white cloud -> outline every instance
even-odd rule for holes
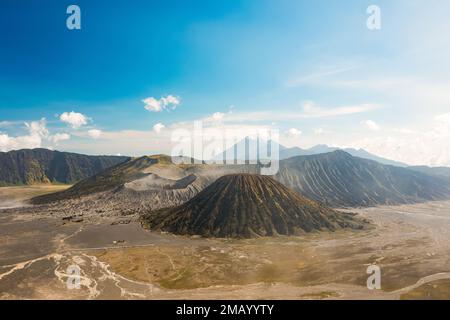
[[[153,127],[154,133],[155,131],[158,135],[165,127],[165,125],[161,123],[158,123],[154,125]]]
[[[172,110],[176,109],[176,107],[180,105],[181,101],[178,97],[172,95],[168,95],[168,96],[160,98],[159,100],[154,98],[155,97],[149,97],[141,101],[145,104],[144,108],[149,111],[154,112],[160,112],[164,110],[170,109]]]
[[[64,113],[60,115],[60,120],[65,123],[69,125],[74,129],[78,129],[84,125],[88,124],[88,118],[84,115],[83,114],[72,111],[73,112],[64,112]]]
[[[327,107],[317,106],[312,102],[305,102],[303,106],[303,112],[295,111],[286,112],[278,111],[261,111],[257,112],[229,113],[226,117],[226,121],[231,122],[255,122],[270,121],[271,123],[275,121],[286,122],[302,120],[306,119],[327,118],[351,115],[369,112],[380,108],[380,105],[367,103],[357,105],[353,105],[336,107]]]
[[[414,105],[421,108],[424,102],[425,103],[434,107],[439,106],[447,106],[450,102],[450,93],[448,89],[450,83],[446,82],[437,82],[434,80],[429,80],[412,77],[383,76],[383,77],[378,78],[336,81],[330,85],[351,90],[371,91],[388,97],[391,99],[396,98],[410,105]]]
[[[221,112],[215,112],[215,113],[208,117],[201,119],[200,120],[207,123],[220,123],[225,120],[225,118],[226,114]]]
[[[313,102],[306,102],[303,107],[304,113],[299,115],[305,118],[319,118],[326,117],[341,116],[362,113],[374,110],[380,107],[378,105],[370,104],[365,104],[348,106],[329,108],[320,107],[316,106]]]
[[[288,130],[288,135],[290,135],[292,137],[299,137],[302,133],[303,132],[295,128],[292,128]]]
[[[327,130],[323,128],[315,128],[313,131],[313,132],[315,135],[319,135],[328,134],[332,132],[329,130]]]
[[[26,122],[25,125],[28,129],[30,133],[30,135],[34,135],[42,137],[47,137],[49,134],[49,132],[47,128],[46,127],[46,119],[44,118],[40,119],[42,120],[37,121],[29,122],[31,123]]]
[[[407,135],[418,133],[414,130],[413,130],[405,128],[397,128],[393,129],[394,132],[402,134],[409,134]]]
[[[11,126],[17,124],[17,122],[9,121],[0,121],[0,128],[3,128]]]
[[[446,114],[442,114],[435,117],[434,119],[441,122],[445,122],[450,123],[450,113],[444,113]]]
[[[219,112],[217,112],[212,115],[212,119],[215,121],[220,121],[224,119],[225,115],[226,114]]]
[[[289,87],[294,87],[308,85],[314,85],[322,83],[326,79],[331,78],[335,76],[355,69],[356,68],[355,64],[350,66],[343,66],[323,67],[319,70],[315,72],[305,75],[289,80],[286,84]]]
[[[194,122],[189,121],[187,122],[179,122],[168,125],[160,124],[164,126],[158,134],[154,128],[158,129],[157,123],[152,130],[137,130],[103,131],[102,138],[95,143],[87,143],[82,140],[72,139],[70,147],[75,150],[83,150],[83,152],[91,154],[125,154],[131,156],[141,156],[147,154],[171,154],[172,149],[179,143],[171,140],[173,134],[175,130],[184,130],[182,131],[193,133],[195,129]],[[261,130],[273,128],[265,125],[234,124],[217,123],[209,121],[204,121],[204,119],[197,119],[203,123],[203,129],[199,134],[204,140],[206,145],[215,134],[227,134],[232,133],[238,137],[238,141]]]
[[[10,146],[11,142],[10,140],[11,138],[6,134],[1,134],[0,132],[0,150],[3,152],[8,151],[10,150]]]
[[[43,139],[48,138],[49,132],[46,127],[46,119],[42,118],[41,120],[28,123],[28,122],[25,123],[25,127],[28,131],[27,135],[12,137],[7,134],[0,134],[0,151],[6,152],[12,150],[27,149],[38,148],[42,147]]]
[[[370,152],[386,158],[415,165],[450,166],[450,114],[435,115],[432,123],[421,129],[404,127],[400,129],[387,127],[382,130],[366,133],[356,129],[353,133],[350,129],[342,131],[335,129],[332,135],[327,135],[327,141],[323,140],[322,134],[331,132],[327,129],[321,128],[313,129],[310,135],[301,134],[298,128],[293,127],[281,134],[282,144],[288,146],[308,147],[322,143],[342,147],[362,148]],[[163,153],[170,154],[174,144],[171,140],[171,134],[178,129],[186,130],[192,133],[194,129],[194,122],[180,122],[169,125],[158,123],[149,131],[128,130],[111,132],[106,131],[102,133],[102,139],[94,144],[75,139],[71,140],[70,147],[77,150],[84,150],[89,153],[115,154],[120,153],[135,156],[151,153]],[[224,120],[220,122],[204,121],[213,117],[201,119],[205,130],[201,133],[205,140],[210,138],[213,132],[221,134],[225,133],[229,130],[239,132],[241,139],[258,129],[265,128],[277,128],[273,125],[253,124],[229,121],[229,117],[235,116],[227,113]],[[26,139],[14,140],[15,146],[19,142],[36,148],[42,144],[41,136],[46,135],[46,130],[36,124],[29,124],[28,128],[32,133]],[[11,148],[13,138],[6,135],[0,135],[0,147],[7,145]],[[266,113],[260,118],[272,120],[277,113],[272,113],[270,118]],[[317,112],[316,107],[306,107],[309,112]]]
[[[375,95],[380,99],[386,100],[398,107],[409,108],[413,107],[419,110],[426,104],[428,108],[433,108],[442,110],[449,107],[450,101],[450,92],[448,89],[450,84],[448,80],[436,77],[422,74],[420,76],[408,75],[404,73],[393,73],[389,74],[385,72],[378,76],[376,72],[372,72],[374,75],[368,77],[367,73],[361,74],[352,74],[351,76],[341,75],[338,77],[314,77],[302,79],[301,84],[313,85],[322,88],[320,89],[347,90],[356,95]],[[360,70],[366,70],[366,67]],[[333,74],[338,76],[338,73]]]
[[[360,123],[365,126],[368,129],[372,131],[378,131],[380,130],[380,126],[375,122],[371,120],[367,120]]]
[[[69,140],[72,137],[69,134],[65,133],[57,133],[57,134],[50,136],[50,139],[53,143],[57,144],[61,141]]]
[[[156,98],[150,97],[143,100],[141,101],[145,103],[145,107],[144,108],[149,111],[155,112],[159,112],[163,110],[163,107],[160,101],[155,99]]]
[[[166,96],[168,97],[163,97],[161,98],[162,104],[166,107],[174,109],[178,106],[181,102],[179,98],[171,95]]]
[[[375,136],[356,138],[352,144],[346,146],[357,148],[362,148],[370,152],[386,158],[406,163],[412,165],[450,166],[450,113],[434,117],[434,120],[429,127],[422,130],[413,130],[406,128],[389,130],[384,130]]]
[[[88,131],[88,134],[91,138],[96,139],[100,138],[101,134],[102,136],[102,131],[98,129],[92,129]]]

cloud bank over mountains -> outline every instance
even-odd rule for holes
[[[347,107],[317,107],[313,102],[307,102],[295,112],[281,113],[276,110],[251,113],[238,112],[234,109],[227,112],[214,112],[206,117],[191,121],[181,121],[165,124],[158,122],[146,130],[101,130],[88,126],[93,120],[83,114],[72,111],[63,113],[58,117],[62,126],[58,127],[56,123],[49,123],[45,118],[35,121],[21,123],[23,134],[13,136],[0,131],[0,151],[8,151],[16,149],[45,147],[50,149],[59,148],[69,151],[84,152],[91,154],[124,154],[132,156],[155,153],[163,153],[170,154],[173,143],[171,136],[174,130],[182,129],[193,132],[194,121],[200,121],[206,132],[210,128],[224,132],[228,130],[239,130],[243,139],[248,132],[268,128],[280,131],[279,143],[291,147],[310,147],[320,144],[327,144],[334,147],[362,149],[382,157],[413,165],[450,166],[450,112],[435,116],[429,124],[420,129],[383,125],[373,120],[354,121],[345,131],[339,130],[339,126],[315,127],[301,126],[301,119],[316,118],[330,118],[331,123],[340,121],[342,117],[364,117],[378,108],[370,104]],[[171,99],[169,95],[158,103],[169,107]],[[3,120],[3,128],[19,125]],[[297,125],[293,127],[277,122],[281,121]],[[206,142],[208,137],[204,132]]]

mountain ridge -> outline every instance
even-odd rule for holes
[[[234,145],[213,158],[216,160],[223,160],[223,158],[230,160],[238,159],[241,160],[249,160],[249,154],[256,155],[259,146],[260,154],[265,155],[268,149],[267,145],[272,142],[276,144],[276,147],[279,151],[279,160],[283,160],[298,156],[302,156],[322,154],[340,150],[347,152],[353,156],[376,161],[382,164],[391,165],[402,167],[408,167],[407,164],[397,161],[384,158],[371,153],[363,149],[331,147],[325,144],[319,144],[309,148],[305,149],[298,147],[287,147],[274,141],[269,140],[260,142],[258,146],[256,140],[248,137],[241,140]],[[248,145],[251,145],[245,141],[251,141],[253,149]]]
[[[450,195],[450,181],[406,168],[381,164],[376,161],[355,157],[342,150],[323,154],[293,157],[280,162],[280,169],[276,176],[277,180],[296,191],[316,201],[324,201],[328,205],[335,207],[349,207],[402,204],[448,199]]]
[[[446,199],[450,197],[450,181],[434,176],[404,168],[380,164],[374,161],[352,156],[344,151],[339,150],[330,153],[295,157],[280,161],[280,169],[275,178],[288,187],[310,199],[321,202],[333,207],[355,207],[412,203]],[[221,177],[228,174],[253,173],[260,173],[258,165],[173,164],[168,156],[138,157],[106,170],[94,176],[81,181],[65,191],[32,199],[32,203],[39,204],[83,197],[98,193],[107,192],[110,200],[124,201],[126,196],[145,203],[147,207],[161,207],[164,203],[153,203],[152,197],[165,200],[168,204],[173,205],[189,199]],[[186,186],[181,189],[156,192],[155,183],[164,186]],[[175,201],[170,200],[171,194],[176,195]],[[133,201],[125,201],[132,205]]]
[[[49,183],[72,184],[102,171],[115,165],[129,160],[129,157],[113,156],[91,156],[74,153],[56,151],[40,148],[35,149],[25,149],[6,152],[0,152],[0,185],[6,186],[21,185],[44,184]]]

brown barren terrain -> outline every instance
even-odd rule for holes
[[[315,232],[295,237],[280,237],[233,240],[178,236],[144,230],[135,219],[112,216],[84,216],[67,219],[65,212],[47,211],[44,207],[7,209],[0,211],[0,299],[247,299],[448,299],[448,282],[450,278],[450,202],[430,202],[425,204],[377,207],[352,211],[372,221],[376,227],[368,230],[341,230],[334,232]],[[367,290],[367,266],[374,263],[382,268],[382,290]],[[79,266],[81,271],[81,286],[79,290],[67,288],[68,268],[71,264]]]

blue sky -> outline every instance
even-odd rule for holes
[[[282,144],[308,147],[318,143],[364,148],[380,155],[414,164],[450,165],[448,114],[450,110],[450,63],[448,58],[450,22],[447,17],[450,7],[449,1],[439,0],[431,6],[425,1],[331,1],[257,0],[227,1],[83,1],[23,1],[3,0],[0,5],[0,149],[4,151],[25,147],[39,146],[77,152],[137,155],[168,151],[170,131],[199,119],[208,119],[214,114],[222,127],[272,126],[280,131]],[[367,7],[374,4],[381,8],[381,30],[373,31],[366,27]],[[176,98],[178,103],[159,112],[146,109],[144,99],[153,97],[156,101],[169,96]],[[81,8],[81,30],[68,30],[66,9],[72,3]]]

